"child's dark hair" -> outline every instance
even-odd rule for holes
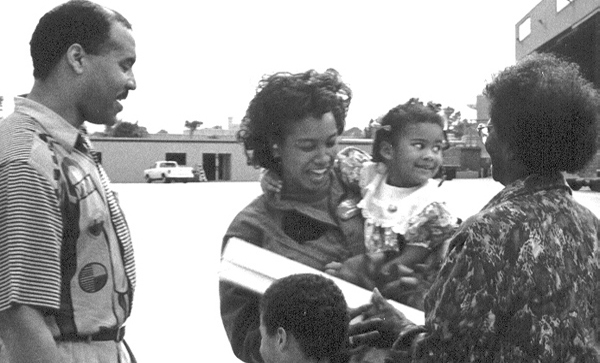
[[[328,358],[332,362],[345,362],[348,358],[346,353],[348,340],[349,319],[347,303],[341,290],[333,281],[323,276],[314,274],[295,274],[277,280],[266,290],[260,301],[259,308],[267,334],[271,336],[281,327],[294,337],[307,357],[317,360]]]
[[[439,115],[440,105],[431,103],[425,105],[416,98],[412,98],[407,102],[391,109],[380,121],[380,126],[376,131],[373,146],[373,161],[378,162],[385,161],[380,152],[381,142],[388,142],[395,147],[399,136],[406,128],[409,125],[421,123],[429,123],[438,125],[444,130],[444,119]]]

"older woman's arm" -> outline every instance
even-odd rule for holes
[[[464,361],[471,359],[477,361],[487,361],[490,353],[496,351],[493,347],[498,341],[498,334],[502,334],[503,321],[509,314],[499,297],[507,301],[512,300],[507,291],[502,291],[503,287],[499,283],[499,273],[504,270],[504,261],[501,254],[489,242],[493,239],[487,225],[473,220],[468,220],[458,234],[452,239],[449,254],[441,270],[429,291],[425,305],[426,317],[426,325],[420,328],[408,327],[399,334],[399,338],[395,345],[396,349],[408,349],[413,357],[420,362],[433,362],[441,360]]]
[[[380,335],[375,339],[370,335],[371,344],[390,344],[396,350],[412,357],[419,362],[436,362],[442,360],[463,361],[473,358],[485,361],[489,352],[494,351],[488,346],[495,344],[497,332],[492,329],[495,319],[502,319],[501,313],[496,317],[491,311],[498,313],[502,309],[493,309],[497,297],[495,279],[501,262],[487,251],[488,246],[472,231],[463,229],[463,233],[458,234],[453,240],[453,246],[447,260],[430,290],[426,307],[426,326],[418,326],[409,321],[385,302],[374,304],[375,310],[370,319],[356,326],[354,330],[359,341],[364,334],[357,334],[376,329]],[[392,335],[396,341],[390,343]]]

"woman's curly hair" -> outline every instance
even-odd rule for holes
[[[599,102],[598,93],[590,83],[580,73],[578,65],[568,62],[550,54],[533,54],[500,72],[485,89],[485,94],[490,100],[490,116],[498,137],[505,142],[531,173],[548,174],[558,171],[575,172],[582,169],[595,155],[597,148],[597,132],[599,113]]]
[[[248,160],[248,164],[257,167],[261,167],[278,172],[281,167],[272,154],[273,145],[282,143],[289,131],[291,125],[309,117],[321,118],[324,113],[332,112],[336,122],[338,134],[343,132],[345,125],[345,120],[352,95],[350,88],[342,82],[339,73],[333,69],[329,69],[322,73],[311,70],[302,73],[294,74],[287,72],[280,72],[263,78],[259,83],[256,94],[250,103],[237,134],[237,140],[243,143]]]

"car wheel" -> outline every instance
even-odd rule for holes
[[[147,183],[151,183],[152,181],[152,179],[148,176],[150,175],[146,175],[145,178],[145,179]]]
[[[166,176],[165,174],[162,174],[162,179],[163,183],[170,183],[170,181]]]

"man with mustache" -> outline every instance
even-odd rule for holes
[[[15,112],[0,123],[0,335],[4,345],[0,357],[0,362],[136,362],[124,341],[124,323],[130,314],[135,282],[135,266],[129,230],[97,154],[93,150],[83,128],[84,121],[100,125],[114,125],[123,106],[118,102],[137,86],[131,69],[136,59],[135,45],[130,23],[119,13],[88,1],[72,0],[51,10],[40,19],[30,41],[34,80],[31,92],[15,99]]]

